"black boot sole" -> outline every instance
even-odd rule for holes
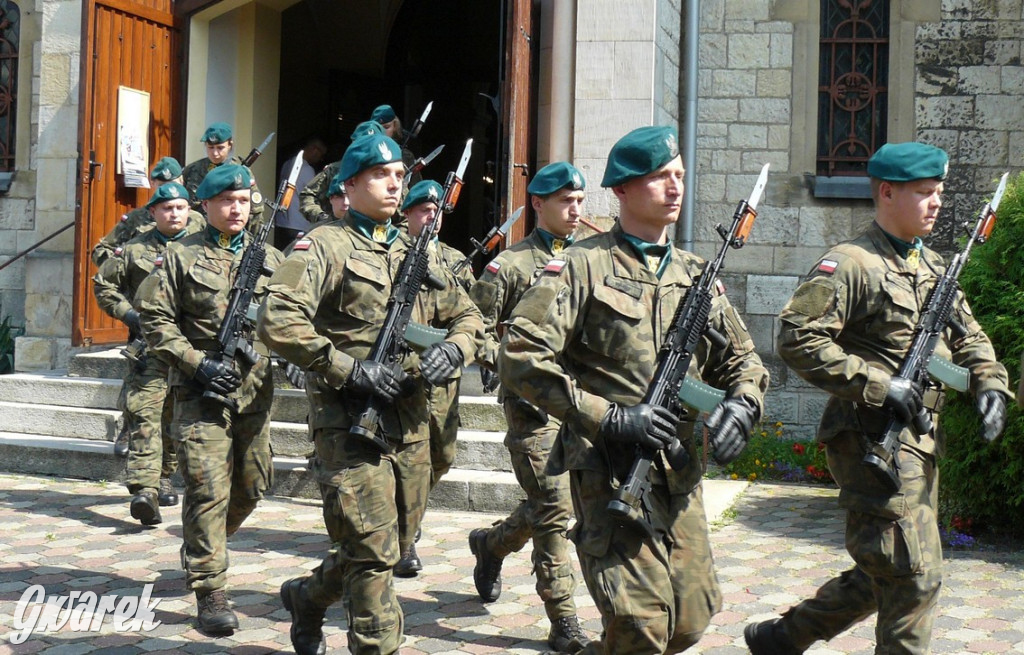
[[[154,507],[149,503],[141,499],[139,500],[133,499],[130,505],[130,513],[133,518],[140,521],[144,525],[149,526],[156,525],[162,522],[158,507]]]

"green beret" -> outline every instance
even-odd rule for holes
[[[167,182],[175,179],[182,175],[182,168],[178,161],[172,157],[163,157],[157,163],[151,171],[150,178]]]
[[[207,174],[195,192],[197,198],[203,200],[212,198],[226,190],[250,190],[252,183],[252,178],[247,168],[238,164],[226,164],[216,167]]]
[[[371,115],[371,120],[375,121],[383,125],[395,119],[397,115],[391,106],[386,104],[379,106],[374,109]]]
[[[403,211],[411,207],[424,203],[431,202],[440,204],[443,194],[443,189],[441,185],[435,181],[431,180],[422,180],[411,187],[401,208]]]
[[[348,180],[365,170],[374,166],[403,161],[400,146],[392,139],[384,135],[371,135],[359,138],[350,144],[342,159],[339,174],[342,180]]]
[[[674,127],[648,126],[634,129],[616,142],[609,154],[606,168],[601,186],[607,188],[620,185],[631,179],[644,176],[662,167],[679,155],[677,132]]]
[[[157,188],[150,199],[145,206],[148,208],[166,201],[181,199],[188,200],[189,196],[187,189],[179,183],[175,182],[168,182]]]
[[[354,141],[358,138],[364,136],[377,135],[384,134],[384,130],[380,123],[371,119],[370,121],[365,121],[356,126],[355,130],[351,133],[351,140]]]
[[[904,182],[923,179],[933,179],[944,180],[948,173],[948,155],[942,148],[917,142],[906,142],[904,143],[886,143],[879,148],[868,161],[867,172],[870,177],[892,182]]]
[[[343,178],[339,168],[339,171],[332,179],[329,185],[327,197],[345,195],[346,193],[344,186],[345,178]]]
[[[232,138],[232,128],[228,123],[222,122],[217,122],[210,125],[204,133],[200,141],[213,145],[223,143]]]
[[[573,190],[581,190],[585,188],[585,179],[578,169],[568,162],[554,162],[539,170],[527,188],[529,194],[543,197],[554,193],[563,188],[569,188]]]

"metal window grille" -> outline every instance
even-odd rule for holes
[[[888,91],[890,15],[890,0],[821,0],[820,59],[818,105],[817,172],[818,176],[865,176],[867,159],[886,141]]]

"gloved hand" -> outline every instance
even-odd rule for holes
[[[138,312],[130,308],[121,321],[129,328],[130,333],[133,337],[142,336],[142,329],[141,320]]]
[[[241,379],[238,373],[226,363],[212,359],[205,356],[196,371],[194,378],[205,388],[225,397],[241,385]]]
[[[600,423],[599,432],[605,439],[611,442],[638,444],[650,450],[659,451],[675,441],[677,418],[670,410],[657,405],[642,403],[629,407],[623,407],[613,403]]]
[[[981,393],[977,399],[977,407],[983,423],[982,437],[989,443],[993,442],[1002,432],[1005,426],[1006,418],[1006,400],[1003,394],[994,390],[988,390]]]
[[[709,431],[709,442],[713,452],[714,459],[721,465],[725,465],[733,461],[741,454],[749,439],[754,424],[759,417],[760,411],[756,402],[748,396],[727,398],[719,403],[704,423]]]
[[[305,389],[305,371],[299,367],[291,363],[281,359],[280,362],[283,366],[283,371],[290,384],[297,389]]]
[[[482,385],[482,389],[484,393],[491,393],[495,391],[501,382],[498,374],[483,367],[480,367],[480,374]]]
[[[456,344],[446,341],[442,341],[432,345],[422,354],[420,364],[420,372],[424,379],[432,385],[438,386],[447,381],[463,362],[463,355],[460,349]]]
[[[345,383],[345,389],[367,395],[374,395],[386,402],[392,402],[401,390],[401,379],[397,377],[391,367],[371,360],[357,360],[354,364],[353,368]]]
[[[909,379],[897,376],[893,376],[890,381],[890,385],[883,402],[884,407],[890,409],[897,418],[904,423],[911,423],[924,407],[920,392]]]

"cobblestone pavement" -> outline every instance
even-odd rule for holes
[[[129,518],[126,492],[119,485],[51,478],[1,474],[0,491],[0,653],[232,653],[251,655],[291,650],[288,635],[289,621],[276,593],[282,581],[313,568],[328,545],[317,503],[281,498],[265,500],[230,543],[229,594],[243,628],[228,638],[211,639],[194,629],[195,598],[184,590],[178,555],[181,527],[177,508],[165,508],[165,523],[147,530]],[[713,527],[712,538],[726,605],[693,653],[746,654],[741,630],[748,621],[766,618],[815,591],[818,585],[847,566],[834,490],[809,486],[753,484]],[[471,578],[474,561],[466,542],[468,531],[494,521],[493,515],[431,511],[418,549],[426,568],[417,578],[396,581],[406,620],[406,639],[401,653],[535,653],[544,651],[549,624],[535,595],[528,549],[507,558],[503,571],[505,583],[500,602],[484,605],[478,601]],[[976,550],[947,553],[945,582],[932,646],[935,653],[1024,653],[1024,556],[1016,553]],[[91,591],[98,595],[141,595],[144,583],[153,583],[156,619],[162,623],[149,631],[117,633],[108,617],[97,632],[74,632],[75,616],[58,632],[31,635],[20,646],[10,642],[18,599],[31,585],[43,585],[48,596]],[[815,655],[872,652],[874,620],[870,619],[830,642],[807,651]],[[347,652],[343,612],[336,606],[329,611],[326,630],[330,652]],[[581,582],[577,598],[585,628],[594,634],[600,630],[600,618]]]

